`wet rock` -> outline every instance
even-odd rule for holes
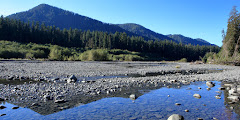
[[[7,107],[4,106],[0,105],[0,109],[3,109]]]
[[[214,97],[217,99],[221,99],[221,97],[217,95],[217,96]]]
[[[128,97],[132,100],[136,100],[136,95],[134,94],[132,94]]]
[[[20,107],[12,107],[12,109],[18,109]]]
[[[76,79],[75,75],[71,75],[67,80],[67,83],[73,83],[77,81],[77,77]]]
[[[210,88],[206,88],[208,91],[212,89]]]
[[[190,111],[187,109],[183,111],[188,112]]]
[[[180,106],[178,105],[182,105],[179,103],[175,103],[175,105]]]
[[[7,114],[1,114],[0,116],[5,116]]]
[[[213,82],[209,81],[207,81],[206,84],[209,88],[210,86],[210,88],[215,86],[215,84]]]
[[[198,120],[203,120],[203,118],[198,118]]]
[[[174,114],[170,116],[167,120],[184,120],[184,117],[178,114]]]
[[[200,87],[198,87],[198,89],[203,89]]]
[[[198,99],[202,98],[201,97],[201,95],[199,94],[195,94],[192,96]]]

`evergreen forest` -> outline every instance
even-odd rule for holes
[[[199,58],[204,56],[208,52],[213,52],[217,53],[221,49],[217,46],[204,46],[194,45],[188,44],[188,45],[167,40],[160,41],[154,40],[147,40],[140,36],[129,36],[127,33],[123,32],[107,33],[109,32],[98,31],[82,30],[69,28],[70,29],[61,29],[54,26],[47,26],[43,23],[35,22],[28,22],[26,23],[19,20],[5,18],[1,15],[0,22],[0,40],[6,40],[0,44],[4,45],[14,44],[18,43],[22,45],[26,45],[30,43],[35,43],[31,45],[36,45],[40,44],[42,48],[38,50],[42,52],[43,56],[33,56],[36,54],[30,54],[26,55],[27,53],[26,51],[21,57],[17,56],[10,56],[6,57],[2,56],[4,52],[10,54],[11,54],[11,51],[16,51],[17,47],[13,47],[7,49],[1,46],[0,51],[0,58],[52,58],[50,57],[60,53],[64,55],[58,58],[54,58],[53,60],[179,60],[185,58],[189,61],[199,60]],[[94,53],[93,56],[96,54],[102,55],[106,54],[110,55],[111,57],[108,56],[103,59],[83,59],[82,54],[89,55],[88,53]],[[64,54],[63,49],[69,50],[68,54]],[[125,59],[126,52],[131,59]],[[121,59],[116,59],[117,55],[122,55]],[[72,59],[63,59],[65,55],[68,58],[72,57]],[[51,52],[57,49],[61,52]],[[7,44],[6,41],[12,41]],[[103,51],[99,54],[98,51]],[[112,58],[115,54],[115,59]],[[35,50],[31,48],[32,49],[28,51]],[[37,51],[33,52],[36,53]]]

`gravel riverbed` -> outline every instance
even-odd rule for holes
[[[71,62],[49,61],[0,61],[0,75],[1,81],[9,81],[10,83],[16,81],[22,81],[22,84],[8,84],[0,83],[0,101],[5,101],[23,107],[27,107],[44,115],[49,114],[73,107],[77,105],[84,104],[109,96],[117,96],[124,93],[127,98],[138,88],[156,89],[164,86],[167,87],[181,87],[181,85],[186,85],[196,81],[212,81],[235,82],[240,80],[240,67],[233,66],[202,64],[180,63],[143,62]],[[88,77],[96,77],[101,78],[96,80],[87,80]],[[139,92],[139,94],[135,93],[136,97],[141,95]],[[107,78],[107,76],[114,76],[116,77]]]

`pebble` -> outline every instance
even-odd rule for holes
[[[187,109],[183,111],[188,112],[190,111]]]

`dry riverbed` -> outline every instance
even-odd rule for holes
[[[182,63],[172,63],[150,62],[71,62],[49,61],[0,61],[0,78],[2,79],[0,82],[0,101],[6,101],[9,103],[22,107],[27,107],[43,115],[51,114],[59,111],[77,106],[82,104],[86,104],[106,97],[114,97],[119,96],[129,98],[133,100],[142,95],[143,93],[138,92],[139,89],[150,90],[157,89],[163,87],[174,88],[178,88],[185,85],[188,85],[193,82],[202,81],[220,81],[227,84],[221,89],[228,89],[230,102],[238,102],[239,98],[240,88],[237,83],[240,81],[240,67],[219,65],[200,64]],[[221,99],[217,96],[214,97]]]

